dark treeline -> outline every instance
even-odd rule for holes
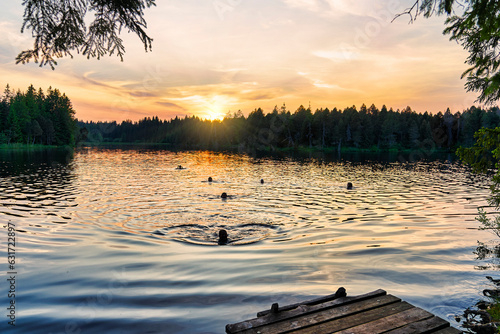
[[[158,117],[148,117],[136,122],[128,121],[118,122],[80,122],[81,132],[80,136],[93,143],[108,142],[141,143],[167,143],[179,148],[193,149],[191,148],[218,149],[240,147],[255,149],[266,149],[308,147],[323,148],[332,147],[336,148],[349,147],[363,149],[409,149],[432,143],[436,148],[451,149],[459,145],[469,146],[474,143],[474,133],[482,127],[491,128],[500,126],[500,109],[496,107],[486,110],[474,106],[462,112],[453,113],[449,110],[435,114],[413,112],[410,107],[395,111],[384,106],[380,110],[373,105],[368,108],[363,104],[359,110],[354,106],[343,109],[317,109],[314,113],[308,108],[301,106],[292,114],[284,105],[266,114],[259,108],[254,110],[245,118],[240,111],[220,121],[203,120],[195,116],[161,121]]]
[[[41,88],[37,91],[31,84],[25,93],[18,90],[15,94],[7,85],[0,103],[0,144],[22,143],[27,144],[60,145],[74,145],[75,141],[75,133],[77,128],[73,109],[70,100],[65,94],[61,94],[60,90],[49,88],[45,94]]]

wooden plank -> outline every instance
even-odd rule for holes
[[[233,324],[226,325],[226,333],[231,334],[235,333],[242,334],[276,334],[280,333],[315,334],[335,333],[340,334],[374,334],[378,333],[397,334],[427,333],[431,334],[457,334],[462,332],[450,326],[448,322],[422,309],[418,308],[391,295],[387,295],[385,291],[380,289],[366,294],[347,298],[344,288],[339,288],[335,294],[281,307],[275,303],[271,310],[259,312],[256,318]]]
[[[444,329],[442,329],[431,333],[434,334],[460,334],[464,332],[453,327],[449,327]]]
[[[341,331],[335,332],[337,334],[350,334],[354,333],[359,334],[376,334],[383,333],[391,329],[400,327],[410,323],[426,319],[434,316],[432,314],[420,308],[412,307],[410,309],[387,316],[376,320]]]
[[[407,302],[400,302],[399,303],[391,304],[361,313],[322,323],[318,325],[301,329],[288,332],[288,333],[305,334],[334,333],[361,325],[366,323],[370,323],[379,319],[392,315],[404,312],[416,308]],[[261,330],[261,334],[266,332]]]
[[[433,333],[441,329],[445,329],[451,325],[446,321],[441,318],[434,316],[434,317],[420,321],[414,322],[407,325],[388,332],[386,334],[407,334],[428,333]]]
[[[320,323],[333,320],[368,311],[369,310],[392,304],[401,302],[400,299],[391,295],[388,295],[380,297],[373,298],[333,308],[321,310],[320,312],[313,313],[309,313],[292,318],[285,321],[276,322],[272,324],[256,327],[240,332],[242,334],[249,334],[259,332],[269,334],[276,334],[299,329],[316,325]],[[308,306],[302,306],[299,308],[311,308]]]
[[[309,306],[323,303],[336,299],[347,296],[345,288],[341,287],[333,294],[326,296],[298,303],[288,305],[281,307],[278,308],[278,312],[280,312],[290,310],[302,305],[309,305]],[[266,311],[261,311],[257,313],[257,317],[265,316],[266,315],[272,312],[270,311],[272,310],[264,310]]]
[[[379,289],[372,292],[365,294],[352,297],[343,297],[323,303],[310,306],[300,306],[288,311],[285,311],[274,314],[270,313],[264,316],[237,323],[226,325],[226,333],[231,334],[237,333],[249,329],[281,321],[303,315],[320,311],[320,310],[337,307],[340,305],[344,305],[382,296],[387,295],[384,290]]]

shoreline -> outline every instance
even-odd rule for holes
[[[0,153],[4,154],[9,153],[27,153],[40,152],[61,151],[72,152],[75,150],[75,146],[65,145],[59,145],[61,146],[53,145],[29,144],[13,143],[15,144],[0,144]]]
[[[169,143],[132,142],[101,142],[97,143],[83,142],[75,147],[100,147],[104,148],[119,147],[153,147],[169,149],[178,151],[201,150],[205,150],[217,152],[220,151],[254,151],[266,153],[288,153],[339,153],[338,147],[337,146],[319,147],[309,147],[305,146],[289,147],[282,147],[262,146],[258,147],[237,145],[214,145],[188,146],[176,145]],[[340,153],[394,153],[394,154],[401,153],[424,152],[431,154],[437,153],[442,154],[455,153],[456,148],[451,149],[443,148],[423,149],[418,147],[414,148],[395,147],[387,148],[380,148],[376,147],[368,148],[346,147],[341,147]]]
[[[62,148],[67,146],[46,145],[38,144],[29,144],[13,143],[11,144],[0,144],[0,150],[40,150],[49,149]]]

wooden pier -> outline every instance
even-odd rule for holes
[[[231,334],[276,334],[280,333],[315,334],[331,333],[354,334],[364,333],[369,334],[381,333],[400,334],[421,333],[454,334],[462,332],[450,326],[450,323],[420,308],[414,306],[380,289],[363,295],[348,297],[344,288],[339,288],[335,294],[291,305],[281,307],[274,303],[269,310],[259,312],[256,318],[233,324],[226,325],[226,333]]]

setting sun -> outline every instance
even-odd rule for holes
[[[209,111],[209,112],[206,118],[207,119],[211,121],[219,120],[219,121],[223,120],[225,115],[222,114],[216,111]]]
[[[227,115],[229,111],[228,106],[234,103],[230,97],[221,95],[215,95],[210,98],[205,100],[203,105],[204,111],[200,113],[201,117],[212,121],[217,120],[223,120],[226,115]]]

